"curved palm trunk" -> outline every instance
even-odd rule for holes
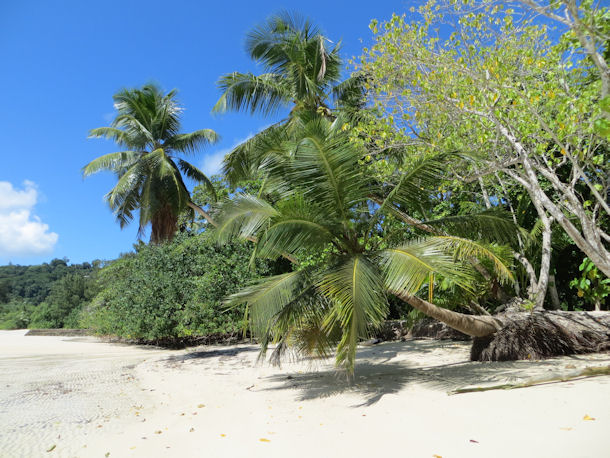
[[[192,202],[188,202],[187,205],[192,209],[198,213],[210,224],[215,227],[217,227],[217,224],[213,218],[199,206]]]
[[[394,291],[390,292],[416,309],[427,315],[444,323],[450,327],[470,336],[475,337],[484,337],[493,334],[501,328],[502,324],[497,320],[491,316],[467,315],[442,308],[415,296],[400,292]]]

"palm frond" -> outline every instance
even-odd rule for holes
[[[478,213],[452,216],[442,218],[434,220],[424,221],[423,223],[430,226],[439,228],[449,234],[483,241],[514,245],[516,243],[519,232],[519,228],[513,221],[509,213],[499,208],[491,208]]]
[[[243,110],[253,113],[260,112],[266,115],[274,113],[282,106],[290,102],[291,98],[290,92],[284,81],[279,75],[271,74],[256,75],[234,72],[221,77],[217,85],[223,93],[211,112],[218,113],[223,113],[230,109],[238,111]]]
[[[218,219],[218,226],[216,230],[217,238],[220,243],[226,243],[236,236],[244,238],[251,237],[258,233],[260,229],[270,221],[274,217],[279,215],[278,211],[265,201],[254,196],[242,194],[238,194],[235,198],[224,203],[221,208],[221,212]]]
[[[427,238],[425,243],[432,247],[439,248],[444,251],[453,256],[454,259],[460,261],[470,261],[473,259],[483,259],[488,261],[492,264],[494,271],[498,278],[502,283],[510,283],[514,282],[514,278],[509,266],[509,260],[512,257],[502,256],[494,252],[494,248],[486,246],[482,243],[472,240],[450,235],[444,235],[442,236],[435,236]],[[496,246],[496,251],[500,252],[505,251]]]
[[[326,273],[319,285],[321,292],[330,299],[333,305],[326,318],[324,324],[325,328],[330,329],[337,325],[343,331],[341,340],[338,345],[336,358],[337,364],[345,367],[349,372],[353,371],[357,344],[360,338],[367,338],[371,330],[379,326],[387,314],[388,308],[382,276],[376,265],[361,254],[350,258],[337,268]]]
[[[102,138],[109,139],[114,141],[118,144],[124,146],[129,146],[130,140],[126,132],[120,129],[113,127],[101,127],[90,130],[88,138]]]
[[[102,170],[115,172],[115,171],[120,170],[126,167],[131,167],[136,160],[142,155],[142,152],[136,151],[124,151],[120,152],[111,153],[98,157],[82,168],[82,173],[85,178]]]
[[[257,256],[276,256],[281,253],[295,254],[304,249],[308,250],[321,248],[333,240],[332,224],[319,209],[315,203],[306,201],[302,195],[295,195],[290,200],[283,202],[279,210],[280,214],[272,219],[257,244]]]
[[[450,154],[441,154],[433,156],[425,157],[417,160],[410,166],[408,172],[401,175],[399,181],[391,190],[379,208],[382,213],[388,206],[395,205],[399,205],[408,209],[413,208],[419,208],[424,203],[430,201],[432,195],[436,194],[436,190],[446,168],[448,159],[453,156]]]
[[[215,202],[217,198],[217,195],[213,184],[207,176],[203,172],[193,165],[181,159],[178,160],[178,165],[180,169],[187,176],[193,180],[203,184],[208,192],[211,196],[213,201]]]
[[[242,304],[246,304],[252,324],[252,328],[255,335],[260,336],[264,335],[268,330],[270,325],[278,313],[288,304],[292,302],[301,290],[304,275],[304,271],[295,271],[283,274],[265,278],[258,282],[253,284],[230,296],[225,300],[225,304],[230,307]]]
[[[180,152],[193,153],[204,146],[215,144],[219,141],[220,137],[216,132],[210,129],[202,129],[186,134],[179,134],[172,137],[166,145],[172,149]]]
[[[383,267],[386,286],[389,290],[414,294],[421,289],[431,274],[440,275],[447,278],[466,290],[470,290],[473,282],[473,277],[469,270],[462,264],[456,263],[453,257],[447,253],[443,247],[432,244],[423,239],[399,246],[387,249],[380,253],[380,260]]]

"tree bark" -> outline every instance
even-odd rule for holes
[[[414,308],[429,316],[446,324],[450,327],[470,336],[475,337],[483,337],[491,335],[501,328],[501,323],[492,316],[468,315],[446,309],[404,292],[394,291],[390,291],[398,298],[406,302]]]

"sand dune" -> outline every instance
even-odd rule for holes
[[[422,341],[380,344],[360,350],[354,379],[350,382],[334,370],[332,361],[290,362],[278,368],[256,362],[258,354],[256,346],[207,347],[173,351],[102,343],[90,338],[25,337],[22,331],[1,331],[0,336],[0,455],[8,457],[58,456],[77,457],[131,456],[230,457],[247,454],[254,457],[325,456],[486,457],[607,457],[610,444],[610,376],[511,390],[449,395],[449,391],[462,387],[521,381],[572,372],[583,367],[610,364],[610,354],[589,355],[538,362],[468,363],[468,343]]]

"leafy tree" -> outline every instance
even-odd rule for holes
[[[198,168],[178,156],[178,154],[194,153],[202,146],[217,142],[218,136],[213,130],[205,129],[186,134],[180,133],[180,117],[182,109],[176,101],[176,90],[165,94],[155,85],[149,84],[139,89],[123,89],[113,96],[118,114],[110,126],[93,129],[89,137],[111,139],[126,150],[101,156],[83,168],[83,175],[88,176],[103,170],[115,173],[118,179],[117,184],[105,197],[122,228],[132,220],[135,211],[139,209],[139,234],[151,223],[151,242],[158,243],[172,239],[177,229],[178,214],[188,209],[207,214],[192,202],[181,173],[198,182],[202,182],[213,192],[212,183]]]
[[[219,240],[227,242],[237,236],[257,238],[255,254],[262,257],[276,257],[285,252],[296,261],[293,271],[266,278],[232,296],[229,303],[246,303],[254,332],[261,338],[264,351],[272,340],[279,344],[273,355],[278,356],[290,345],[306,353],[328,354],[332,345],[337,344],[337,362],[352,370],[357,342],[368,335],[388,314],[388,293],[408,303],[418,310],[470,335],[488,335],[497,329],[492,317],[467,315],[442,308],[415,295],[423,288],[441,280],[472,290],[473,274],[468,264],[455,259],[471,260],[477,257],[487,259],[503,280],[511,280],[511,274],[499,256],[486,245],[441,231],[453,227],[467,229],[457,220],[408,223],[413,229],[422,224],[438,228],[438,235],[387,246],[384,219],[401,207],[408,222],[405,209],[426,200],[438,179],[443,158],[434,157],[423,160],[390,189],[386,190],[361,166],[361,159],[366,151],[351,142],[340,121],[318,118],[304,122],[300,135],[269,145],[269,154],[274,153],[264,170],[276,199],[271,202],[256,196],[241,194],[224,204],[218,226]],[[476,218],[463,218],[468,222],[468,231],[481,237],[508,230],[505,222],[484,228]],[[403,226],[403,233],[410,232]]]
[[[367,74],[382,125],[362,126],[363,130],[388,139],[380,142],[380,150],[407,142],[422,151],[459,151],[470,154],[474,161],[468,170],[462,171],[462,181],[485,179],[503,187],[508,182],[517,183],[527,193],[540,221],[541,255],[538,273],[525,256],[516,256],[529,272],[535,300],[540,306],[544,300],[551,266],[553,222],[559,224],[582,251],[588,255],[603,272],[610,273],[610,256],[604,244],[610,239],[607,233],[608,217],[607,193],[610,186],[606,140],[595,135],[594,122],[601,114],[599,102],[599,79],[591,81],[586,66],[579,61],[573,43],[566,39],[556,45],[550,45],[544,26],[533,25],[529,19],[519,24],[512,11],[503,9],[501,4],[487,3],[471,8],[468,2],[428,2],[419,10],[421,20],[410,22],[404,17],[395,16],[385,24],[372,23],[371,27],[377,35],[374,47],[366,53],[360,70]],[[449,30],[447,39],[440,38],[433,30],[440,23]],[[499,201],[506,197],[499,191],[494,197]]]

